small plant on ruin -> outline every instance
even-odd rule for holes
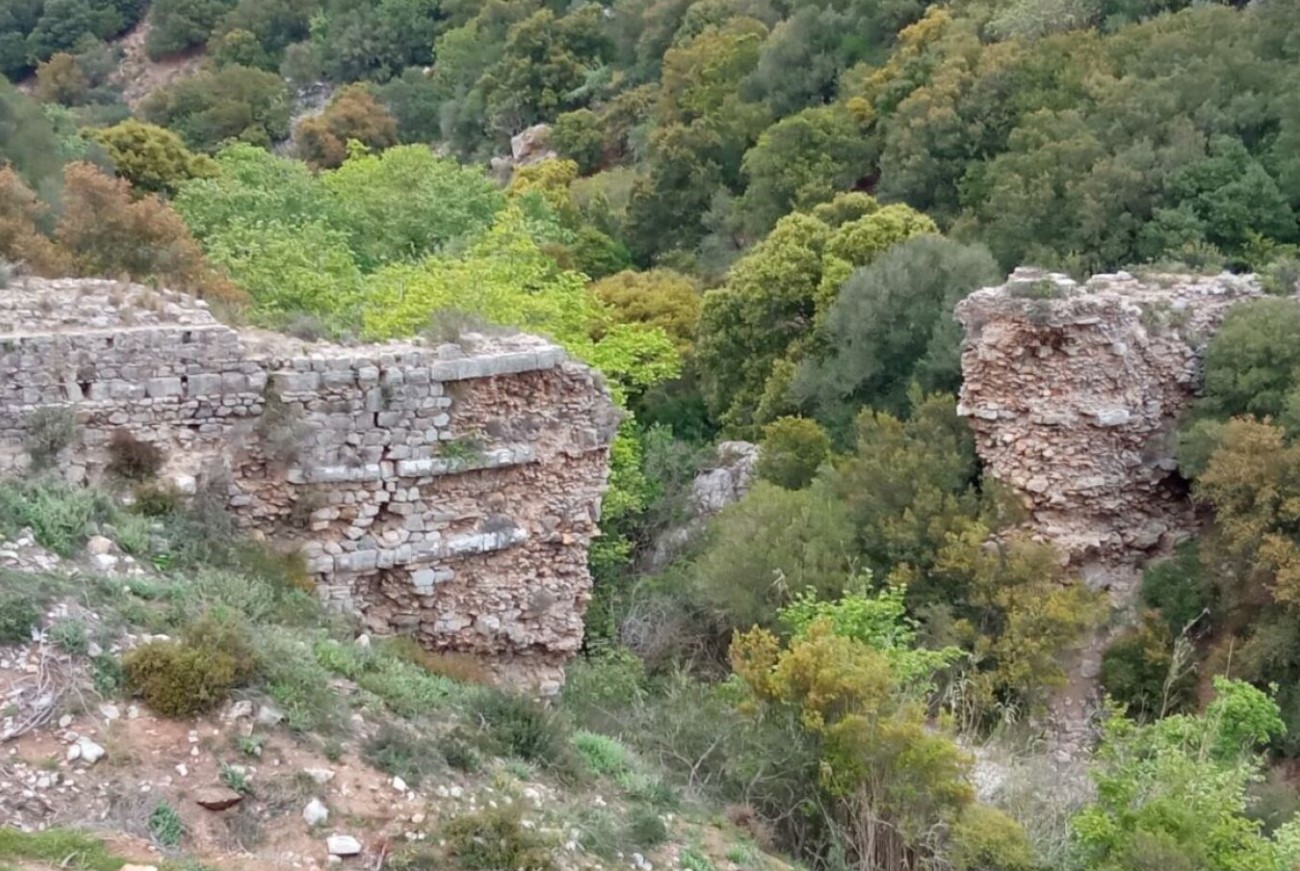
[[[440,442],[439,447],[439,455],[451,462],[466,465],[482,461],[484,454],[484,443],[480,438],[472,436],[467,436]]]
[[[119,428],[114,433],[110,441],[108,448],[110,458],[108,468],[110,473],[122,479],[139,482],[154,479],[162,467],[165,459],[163,451],[158,445],[140,440],[127,428]]]
[[[60,453],[80,437],[80,427],[73,412],[67,408],[47,406],[32,411],[27,417],[24,445],[30,457],[34,470],[44,470],[54,466]]]
[[[164,517],[173,514],[181,507],[182,495],[174,486],[152,482],[142,482],[132,489],[132,509],[135,513],[149,518]]]
[[[1031,282],[1025,281],[1017,282],[1009,287],[1009,293],[1013,298],[1031,300],[1045,300],[1058,299],[1064,297],[1064,292],[1060,286],[1050,279],[1044,278]]]
[[[281,467],[290,466],[298,460],[304,442],[311,431],[303,419],[301,409],[284,401],[273,394],[268,396],[262,414],[258,419],[255,429],[264,456],[268,463]]]

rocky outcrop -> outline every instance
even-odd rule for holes
[[[566,661],[579,648],[590,585],[585,554],[596,529],[608,470],[608,449],[620,419],[599,376],[544,340],[523,336],[490,340],[467,337],[458,345],[431,346],[417,342],[356,346],[302,343],[281,335],[234,330],[215,321],[201,303],[180,295],[107,281],[30,279],[0,295],[0,474],[25,473],[29,464],[29,426],[37,409],[66,409],[79,423],[74,440],[59,454],[60,468],[73,480],[103,478],[121,434],[158,446],[166,459],[163,475],[185,493],[213,486],[242,523],[283,547],[301,549],[323,599],[360,615],[372,631],[411,633],[431,650],[474,653],[506,677],[556,690]]]
[[[661,570],[687,551],[690,544],[703,529],[708,519],[728,506],[737,502],[748,492],[756,476],[760,448],[756,444],[744,441],[727,441],[717,444],[715,450],[716,462],[710,467],[698,473],[692,482],[684,520],[659,534],[645,556],[642,569],[649,572]]]
[[[1185,485],[1174,460],[1177,422],[1199,391],[1203,350],[1231,306],[1262,293],[1253,276],[1097,275],[1082,285],[1062,275],[1021,268],[1003,286],[979,290],[957,305],[956,316],[966,331],[960,413],[968,418],[987,472],[1019,494],[1028,510],[1030,527],[1080,566],[1117,561],[1128,561],[1188,532],[1191,520]]]

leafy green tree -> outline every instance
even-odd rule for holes
[[[435,252],[457,239],[485,230],[504,202],[501,193],[480,169],[458,165],[454,160],[435,156],[426,146],[399,146],[380,154],[356,155],[322,179],[336,204],[334,224],[350,236],[352,248],[364,270],[371,270],[382,264],[416,258]]]
[[[208,52],[217,66],[239,65],[273,71],[278,68],[273,59],[265,50],[254,33],[241,29],[233,29],[211,39],[208,44]]]
[[[838,426],[860,405],[897,411],[907,408],[909,387],[916,383],[925,392],[955,392],[961,381],[959,353],[962,337],[951,312],[955,303],[976,289],[996,283],[1001,274],[988,251],[980,246],[968,246],[929,234],[904,241],[867,266],[855,271],[826,311],[824,351],[805,361],[794,391],[813,400],[823,418]]]
[[[337,91],[323,112],[300,122],[295,132],[298,154],[315,168],[338,168],[346,160],[351,142],[358,142],[367,149],[379,151],[397,144],[398,138],[396,121],[383,105],[376,99],[373,90],[366,84],[354,84]]]
[[[600,6],[585,5],[562,17],[544,7],[509,29],[499,60],[485,72],[481,84],[487,109],[497,130],[511,133],[554,115],[562,109],[576,107],[576,93],[582,88],[589,74],[606,61],[611,47],[600,26]]]
[[[166,129],[138,121],[126,121],[114,126],[90,132],[90,136],[104,147],[118,174],[127,179],[137,190],[155,193],[175,193],[181,183],[192,178],[211,177],[219,171],[215,161],[203,155],[197,155],[187,149],[179,136]]]
[[[830,439],[816,422],[805,418],[782,417],[764,426],[760,457],[756,471],[761,478],[788,489],[800,489],[811,483],[818,469],[830,454]]]
[[[693,344],[700,305],[700,295],[695,284],[688,276],[666,269],[659,269],[646,272],[625,271],[603,278],[592,285],[591,292],[608,307],[612,320],[616,323],[638,323],[661,328],[683,355],[688,354]]]
[[[206,44],[222,16],[235,7],[235,0],[153,0],[149,13],[149,32],[146,41],[146,50],[150,57],[155,60]]]
[[[404,143],[432,143],[441,137],[441,112],[444,98],[434,78],[420,67],[409,67],[379,88],[378,95],[396,121],[398,139]]]
[[[1128,871],[1135,868],[1199,868],[1215,871],[1287,868],[1295,854],[1281,847],[1291,833],[1281,832],[1276,840],[1262,836],[1258,824],[1247,817],[1247,788],[1263,765],[1255,749],[1283,730],[1276,703],[1262,692],[1242,682],[1216,678],[1216,696],[1201,716],[1177,715],[1140,727],[1113,711],[1107,721],[1091,775],[1097,787],[1097,799],[1074,816],[1071,823],[1080,866],[1103,871]]]
[[[29,34],[34,30],[42,12],[44,0],[15,0],[0,7],[0,75],[11,78],[21,78],[31,67],[30,56],[27,42]]]
[[[707,546],[691,571],[698,594],[723,632],[755,625],[775,626],[778,609],[809,588],[822,598],[837,599],[844,590],[852,570],[853,528],[830,494],[816,488],[791,490],[761,481],[739,502],[723,510],[711,524],[707,534]]]
[[[204,71],[155,92],[140,106],[143,119],[177,132],[191,148],[212,152],[229,140],[237,140],[263,146],[286,139],[289,133],[289,99],[285,85],[278,75],[261,70],[238,66],[228,66],[215,71]]]
[[[231,34],[237,31],[253,35],[260,53],[254,55],[269,65],[268,69],[275,70],[288,46],[309,38],[311,17],[320,11],[320,0],[238,0],[234,8],[221,19],[214,34],[214,39],[222,43]],[[263,66],[259,63],[231,59],[237,63],[248,66]]]
[[[605,148],[605,138],[599,116],[588,108],[560,114],[552,125],[550,141],[561,157],[574,160],[583,174],[589,174],[599,169]]]
[[[812,215],[794,213],[779,221],[771,233],[732,267],[725,286],[704,295],[697,350],[706,396],[712,411],[724,425],[741,432],[794,409],[790,389],[798,362],[822,337],[816,332],[841,286],[856,267],[866,265],[894,245],[910,237],[936,232],[931,220],[903,205],[880,206],[864,195],[846,195],[837,205],[853,202],[865,213],[834,227]],[[837,203],[831,203],[826,214],[833,215]]]
[[[1266,299],[1245,303],[1232,309],[1207,349],[1205,363],[1204,396],[1197,406],[1197,415],[1222,420],[1239,415],[1250,414],[1300,425],[1300,381],[1300,351],[1293,339],[1300,326],[1300,304],[1288,299]]]
[[[756,236],[767,232],[778,219],[793,210],[805,210],[831,199],[871,172],[872,164],[871,144],[852,115],[841,104],[805,110],[780,120],[763,132],[754,146],[745,155],[742,169],[749,182],[740,203],[747,232]]]

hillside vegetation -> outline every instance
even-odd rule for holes
[[[1290,871],[1300,859],[1293,760],[1300,751],[1300,522],[1300,345],[1300,80],[1300,3],[1166,0],[800,0],[618,0],[610,5],[499,0],[13,0],[0,11],[0,102],[0,275],[107,275],[198,293],[226,319],[342,342],[455,334],[490,323],[544,333],[605,373],[627,416],[614,447],[584,649],[554,710],[475,686],[475,676],[392,639],[358,650],[355,628],[320,614],[286,568],[236,548],[208,548],[185,500],[141,500],[34,480],[0,493],[0,529],[70,557],[104,529],[148,572],[128,590],[90,575],[4,577],[0,644],[25,644],[71,598],[102,615],[111,682],[93,691],[166,717],[211,716],[233,694],[280,705],[284,747],[360,746],[348,712],[358,705],[439,748],[376,752],[370,760],[485,757],[566,797],[546,838],[505,857],[440,842],[436,867],[500,868],[579,860],[754,867],[764,849],[815,869]],[[1205,395],[1180,429],[1179,468],[1207,519],[1203,533],[1145,571],[1137,614],[1118,615],[1067,573],[1053,549],[1016,533],[1019,509],[981,470],[954,398],[961,377],[953,302],[1026,262],[1081,276],[1103,270],[1257,271],[1273,297],[1237,307],[1207,351]],[[1113,621],[1124,623],[1100,670],[1111,704],[1098,714],[1101,741],[1075,774],[1042,743],[1045,714],[1075,643]],[[714,445],[734,437],[762,443],[758,484],[705,524],[692,519],[692,479],[720,463]],[[125,105],[115,39],[137,26],[153,58],[202,57],[200,71]],[[719,848],[697,825],[722,809],[749,839]],[[626,818],[583,822],[592,785],[613,794]],[[609,848],[569,850],[562,826],[607,828]],[[0,862],[26,863],[38,846],[0,843]],[[534,153],[507,160],[512,137],[525,133]],[[499,843],[495,828],[467,835],[474,847]],[[648,839],[682,847],[647,860]],[[142,632],[169,640],[124,645]]]

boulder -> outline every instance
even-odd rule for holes
[[[210,787],[199,790],[194,794],[194,802],[207,810],[218,811],[229,809],[242,801],[243,797],[240,793],[227,787]]]

